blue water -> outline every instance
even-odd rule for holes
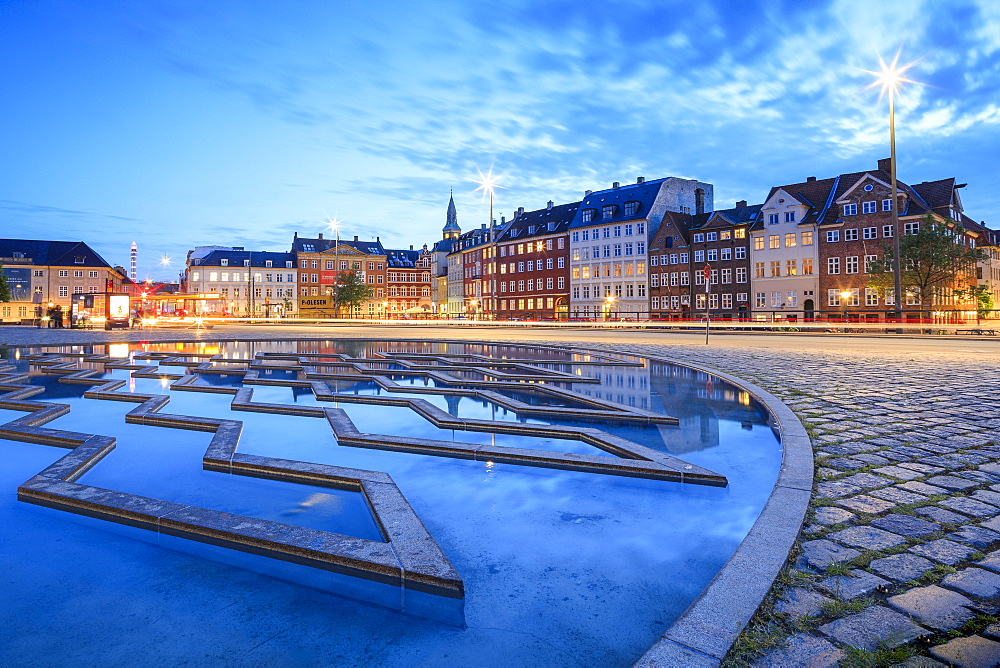
[[[245,423],[238,451],[388,472],[465,581],[465,628],[457,628],[253,573],[237,558],[193,556],[130,537],[109,524],[16,502],[15,487],[67,452],[59,448],[0,441],[5,464],[0,468],[0,587],[0,665],[180,664],[334,665],[630,665],[700,593],[749,530],[773,487],[781,451],[760,407],[727,383],[681,367],[650,362],[644,367],[606,367],[598,384],[579,383],[575,391],[679,417],[678,426],[550,420],[559,424],[601,428],[729,476],[727,489],[340,446],[325,419],[230,411],[232,396],[171,390],[157,379],[134,379],[119,391],[170,394],[163,412],[224,417]],[[225,509],[288,523],[363,532],[368,512],[331,490],[201,471],[199,461],[212,434],[123,423],[123,415],[136,404],[88,399],[73,395],[51,399],[72,405],[72,412],[47,426],[118,435],[120,445],[80,482]],[[363,431],[451,439],[411,409],[339,403]],[[441,354],[484,353],[492,348],[477,344],[379,343],[267,342],[267,351],[364,353],[363,347]],[[498,408],[488,402],[413,393],[461,416],[480,418]],[[254,385],[254,401],[313,402],[310,391]],[[495,356],[571,361],[566,352],[495,346]],[[249,343],[221,345],[230,356],[253,356]],[[0,421],[24,415],[16,411],[0,411]],[[474,433],[456,432],[455,439],[466,440]]]

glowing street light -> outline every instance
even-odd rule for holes
[[[165,254],[164,254],[159,261],[161,266],[168,267],[172,264],[172,261],[170,257]]]
[[[484,198],[488,195],[489,199],[489,217],[488,221],[489,239],[491,246],[494,244],[494,226],[493,203],[494,195],[497,188],[505,189],[498,182],[500,177],[493,174],[492,164],[489,170],[485,175],[477,168],[479,179],[466,179],[479,185],[473,192],[482,190]],[[489,312],[495,313],[495,297],[492,295],[486,305]]]
[[[905,83],[919,83],[903,76],[917,61],[912,62],[902,66],[898,64],[901,51],[901,46],[892,61],[887,64],[879,54],[880,71],[864,71],[877,77],[865,90],[880,87],[879,101],[883,95],[888,94],[889,104],[890,150],[891,212],[893,224],[893,258],[894,304],[901,318],[902,308],[901,267],[898,210],[897,172],[896,165],[895,134],[894,101],[897,90]],[[899,328],[896,333],[902,333]]]
[[[339,238],[340,226],[344,221],[337,218],[336,216],[332,219],[327,216],[328,224],[327,228],[335,235],[335,262],[334,285],[334,317],[338,316],[339,306],[339,274],[340,270],[339,257]]]

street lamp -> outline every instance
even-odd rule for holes
[[[915,61],[903,66],[898,65],[900,51],[897,52],[891,63],[887,64],[879,54],[880,71],[865,71],[877,77],[865,90],[880,86],[880,97],[887,93],[889,102],[890,152],[891,208],[891,214],[893,226],[893,259],[894,303],[900,321],[902,318],[902,303],[900,240],[900,234],[898,214],[898,199],[895,139],[894,100],[897,89],[904,83],[918,83],[904,77],[904,73],[916,63]],[[902,333],[902,329],[897,329],[897,333]]]
[[[605,313],[605,321],[610,320],[610,314],[614,304],[615,300],[615,296],[608,295],[605,299],[603,306]]]
[[[846,324],[848,317],[847,307],[848,305],[848,300],[852,295],[852,291],[845,289],[839,293],[842,301],[842,305],[844,308],[843,315],[843,319]]]
[[[334,317],[338,316],[339,308],[339,274],[340,270],[339,261],[339,238],[340,226],[343,221],[336,218],[336,216],[332,219],[328,218],[329,223],[328,227],[335,235],[335,267],[333,293],[334,299]]]

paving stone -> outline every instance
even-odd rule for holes
[[[850,576],[836,576],[825,579],[818,583],[819,587],[843,600],[849,600],[871,592],[880,587],[887,587],[893,583],[875,575],[859,569],[850,571]]]
[[[916,481],[910,481],[908,482],[897,485],[898,488],[917,493],[927,495],[945,494],[949,491],[942,487],[927,484],[926,482]]]
[[[871,550],[881,550],[896,546],[906,542],[904,538],[896,534],[870,526],[855,526],[829,534],[827,538],[832,539],[844,544],[854,547]]]
[[[923,473],[898,466],[886,466],[874,470],[873,472],[883,475],[903,480],[912,480],[923,477]]]
[[[898,595],[889,597],[886,602],[892,607],[908,615],[922,625],[938,631],[949,631],[960,627],[977,616],[967,606],[975,605],[971,600],[959,593],[934,585],[918,587]]]
[[[871,521],[871,525],[908,538],[921,537],[942,529],[939,524],[931,522],[911,516],[892,513]]]
[[[843,509],[830,506],[816,508],[814,512],[814,518],[815,522],[826,525],[846,522],[856,516],[855,514]]]
[[[1000,511],[997,507],[966,497],[955,497],[941,501],[940,505],[971,516],[980,517],[985,517],[995,515]]]
[[[949,668],[947,664],[941,662],[927,656],[914,656],[899,664],[895,664],[893,668]]]
[[[826,466],[839,470],[838,472],[855,470],[863,468],[869,465],[868,463],[852,458],[839,457],[826,460],[822,463]]]
[[[793,619],[815,615],[818,615],[821,611],[823,604],[831,601],[831,599],[812,590],[799,587],[794,587],[781,593],[782,599],[776,602],[774,608],[776,612],[786,615]]]
[[[871,496],[891,501],[898,504],[904,504],[924,502],[928,499],[925,496],[900,489],[897,487],[888,487],[869,491]]]
[[[908,553],[903,553],[874,560],[870,562],[870,568],[882,576],[896,582],[905,582],[916,578],[934,567],[934,562],[922,557]]]
[[[854,459],[862,461],[871,466],[882,466],[890,463],[890,460],[877,454],[871,453],[861,454],[855,456]]]
[[[972,526],[964,526],[959,530],[947,535],[945,538],[970,545],[981,551],[989,548],[1000,541],[1000,533],[980,527]]]
[[[954,474],[981,484],[989,484],[997,482],[1000,478],[1000,477],[993,475],[984,473],[980,471],[961,471]]]
[[[842,660],[846,658],[846,654],[827,640],[811,634],[801,633],[787,640],[783,645],[769,652],[755,661],[752,665],[756,668],[784,668],[795,665],[803,665],[803,661],[807,660],[809,668],[833,668]]]
[[[1000,549],[987,554],[984,558],[976,562],[975,561],[976,566],[989,569],[996,572],[1000,572]]]
[[[965,594],[984,599],[997,599],[1000,595],[1000,574],[979,568],[971,567],[962,569],[955,573],[947,575],[942,581],[942,585],[958,590]]]
[[[997,516],[985,521],[981,522],[980,525],[994,531],[1000,532],[1000,515]]]
[[[996,624],[991,624],[984,629],[982,633],[983,636],[993,639],[1000,639],[1000,623]]]
[[[964,490],[976,487],[979,485],[972,481],[954,476],[946,475],[941,475],[927,479],[926,483],[952,490]]]
[[[1000,462],[992,462],[990,463],[983,464],[978,467],[979,470],[986,472],[1000,475]]]
[[[821,633],[844,645],[875,651],[882,644],[892,647],[909,642],[927,632],[912,622],[908,616],[891,610],[881,605],[872,605],[859,613],[838,619],[819,627]]]
[[[935,506],[924,506],[913,510],[915,514],[925,517],[940,523],[951,524],[960,524],[969,520],[967,517],[951,511]]]
[[[918,555],[927,557],[936,561],[949,565],[953,565],[967,558],[969,554],[975,551],[973,548],[945,539],[938,539],[919,545],[910,548],[910,551]]]
[[[806,542],[802,544],[803,556],[807,564],[819,570],[823,570],[832,563],[848,561],[860,555],[859,551],[839,545],[829,540],[821,539]]]
[[[831,481],[821,482],[816,485],[816,496],[820,498],[836,498],[858,493],[862,489],[857,486],[844,483],[839,481]]]
[[[920,472],[926,475],[937,473],[944,471],[945,469],[918,462],[908,462],[906,463],[900,464],[900,466]],[[926,456],[927,453],[921,452],[921,454],[915,456]]]
[[[887,478],[869,473],[859,473],[843,478],[841,482],[859,487],[865,489],[884,486],[895,482]]]
[[[970,495],[970,498],[1000,507],[1000,493],[994,491],[982,490],[977,490]]]
[[[838,505],[848,508],[857,512],[876,514],[883,512],[891,508],[895,507],[895,503],[867,495],[860,495],[836,501]]]
[[[959,668],[994,668],[1000,664],[1000,643],[980,636],[971,636],[969,637],[957,638],[944,644],[929,648],[930,653],[937,658]]]

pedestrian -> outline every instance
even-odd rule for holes
[[[43,316],[44,311],[41,305],[37,305],[34,310],[35,314],[35,320],[36,328],[41,328],[42,324]]]
[[[63,328],[63,311],[61,305],[57,305],[55,308],[55,316],[56,328]]]
[[[54,305],[50,305],[46,311],[47,323],[47,328],[55,328],[55,309]]]

